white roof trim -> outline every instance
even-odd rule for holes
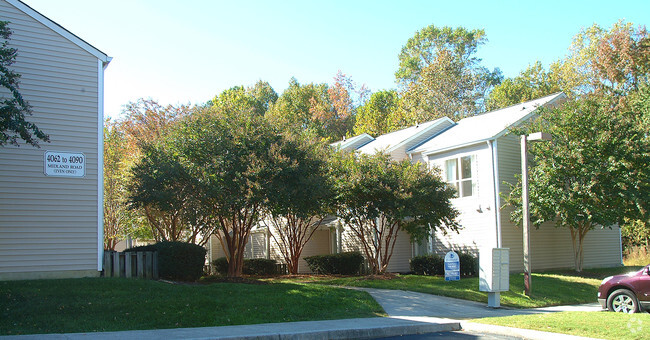
[[[53,21],[19,0],[5,0],[5,1],[39,22],[70,41],[106,64],[110,62],[112,58],[69,31],[60,25]]]

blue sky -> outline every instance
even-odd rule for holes
[[[398,55],[403,45],[418,30],[429,25],[485,29],[488,41],[477,53],[487,68],[500,68],[506,77],[515,76],[530,63],[540,59],[545,66],[565,55],[573,37],[582,28],[596,23],[607,28],[620,19],[646,26],[650,21],[650,1],[325,1],[288,1],[130,0],[93,1],[83,0],[22,0],[32,7],[114,58],[105,73],[105,114],[118,118],[124,104],[142,98],[150,98],[165,104],[202,103],[226,89],[238,85],[251,85],[259,79],[269,81],[279,94],[285,89],[291,77],[296,77],[300,83],[330,83],[339,69],[359,84],[365,84],[373,91],[395,88],[394,75],[398,65]]]

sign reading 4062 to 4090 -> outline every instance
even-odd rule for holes
[[[86,160],[85,155],[81,153],[58,152],[54,151],[46,151],[44,154],[44,172],[46,176],[73,177],[85,177]]]

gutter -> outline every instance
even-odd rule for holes
[[[492,173],[493,179],[494,207],[496,234],[496,248],[502,248],[502,229],[500,215],[499,179],[498,162],[498,150],[497,139],[489,140],[487,142],[488,146],[489,145],[492,158]]]

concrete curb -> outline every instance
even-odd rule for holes
[[[262,339],[266,340],[305,339],[365,339],[461,330],[460,321],[446,319],[421,317],[409,318],[386,318],[378,317],[373,318],[334,320],[248,325],[234,326],[148,330],[122,331],[120,332],[45,334],[1,337],[3,339],[18,339],[22,340],[35,339],[55,340],[122,339],[152,340],[157,339],[195,339],[199,340],[216,339]]]
[[[508,336],[534,340],[545,340],[549,339],[560,340],[597,340],[599,339],[557,333],[515,328],[495,325],[482,324],[478,323],[461,321],[460,323],[463,330],[485,334],[492,334]]]

